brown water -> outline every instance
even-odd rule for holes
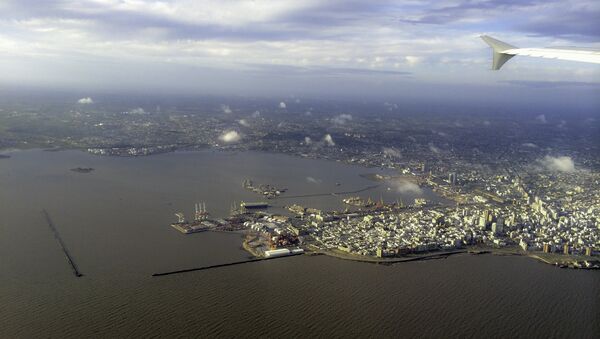
[[[599,337],[600,273],[589,271],[563,270],[522,257],[458,256],[446,259],[386,266],[351,262],[325,257],[294,257],[163,277],[151,277],[152,273],[228,262],[248,257],[240,247],[240,235],[208,232],[185,236],[168,227],[174,212],[183,209],[190,214],[194,200],[206,200],[208,209],[216,216],[226,215],[233,200],[258,200],[255,195],[240,188],[245,177],[288,187],[291,195],[362,188],[373,183],[358,176],[367,170],[332,162],[257,153],[236,154],[207,152],[167,154],[141,158],[94,157],[80,152],[54,152],[30,151],[12,153],[12,158],[0,160],[0,337],[40,337],[207,336],[242,337],[270,336],[381,337],[417,336],[426,337]],[[46,208],[84,276],[75,279],[40,210]],[[291,200],[313,206],[339,207],[339,196]],[[397,194],[383,186],[363,195],[395,200]],[[80,166],[97,168],[90,174],[73,173],[68,169]],[[307,182],[306,177],[314,177],[319,184]]]

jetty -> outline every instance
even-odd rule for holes
[[[77,266],[62,239],[59,233],[46,210],[41,211],[44,215],[49,227],[53,233],[68,262],[72,269],[73,273],[76,277],[82,277],[83,275],[79,270]]]
[[[156,273],[152,274],[153,277],[164,276],[183,273],[205,270],[223,267],[232,266],[250,263],[269,260],[273,260],[277,259],[290,257],[300,255],[304,253],[291,253],[284,256],[277,256],[262,258],[255,258],[239,261],[227,263],[212,265],[195,268],[185,269],[179,270],[160,273]]]

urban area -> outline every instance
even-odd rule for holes
[[[595,117],[561,117],[559,113],[470,114],[444,114],[441,108],[422,109],[395,103],[360,104],[307,102],[294,98],[278,101],[252,100],[224,103],[217,98],[205,98],[201,106],[191,103],[163,106],[145,103],[144,108],[125,104],[121,106],[88,100],[49,107],[9,105],[0,109],[0,149],[18,148],[77,149],[104,156],[141,156],[164,152],[213,148],[225,151],[268,151],[308,158],[318,158],[390,170],[396,174],[372,176],[372,181],[390,183],[415,193],[427,187],[441,197],[441,201],[432,201],[420,196],[411,201],[386,201],[348,194],[339,197],[347,208],[333,211],[322,210],[319,206],[288,205],[287,212],[280,215],[269,212],[270,202],[288,194],[285,189],[248,178],[239,184],[257,194],[257,201],[233,203],[230,217],[212,219],[204,203],[197,203],[191,221],[179,212],[172,227],[185,234],[210,230],[245,231],[244,247],[258,258],[307,253],[331,255],[346,259],[382,262],[393,262],[468,252],[531,256],[548,263],[563,267],[600,268],[600,124]],[[92,171],[81,167],[75,171]]]

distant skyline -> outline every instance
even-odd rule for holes
[[[558,93],[565,93],[570,100],[593,100],[600,90],[600,66],[564,61],[522,58],[513,59],[499,72],[491,72],[491,51],[477,36],[485,33],[521,47],[576,46],[600,48],[600,3],[596,1],[500,1],[496,0],[388,1],[161,1],[115,0],[62,1],[2,0],[0,6],[0,86],[31,86],[86,91],[93,97],[94,91],[186,93],[192,94],[293,95],[388,97],[413,95],[424,97],[428,95],[452,97],[467,91],[472,95],[494,96],[499,92],[509,95],[530,95],[539,99]]]

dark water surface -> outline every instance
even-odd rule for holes
[[[206,201],[208,209],[217,217],[227,215],[231,202],[260,200],[240,187],[244,177],[289,188],[289,195],[358,189],[374,184],[358,175],[378,171],[331,162],[260,153],[231,154],[211,152],[175,153],[139,158],[96,157],[80,152],[11,152],[12,158],[0,160],[0,338],[27,337],[221,336],[226,337],[286,336],[365,337],[599,337],[600,272],[563,270],[522,257],[468,256],[387,266],[351,262],[325,257],[294,257],[163,277],[151,277],[152,273],[228,262],[249,257],[240,247],[241,235],[209,232],[185,236],[168,227],[176,210],[191,213],[194,201]],[[75,279],[41,212],[46,208],[84,276]],[[274,201],[277,210],[293,201],[313,207],[340,208],[339,196]],[[361,195],[394,200],[400,196],[385,185]],[[68,170],[75,167],[92,167],[97,170],[85,175]]]

